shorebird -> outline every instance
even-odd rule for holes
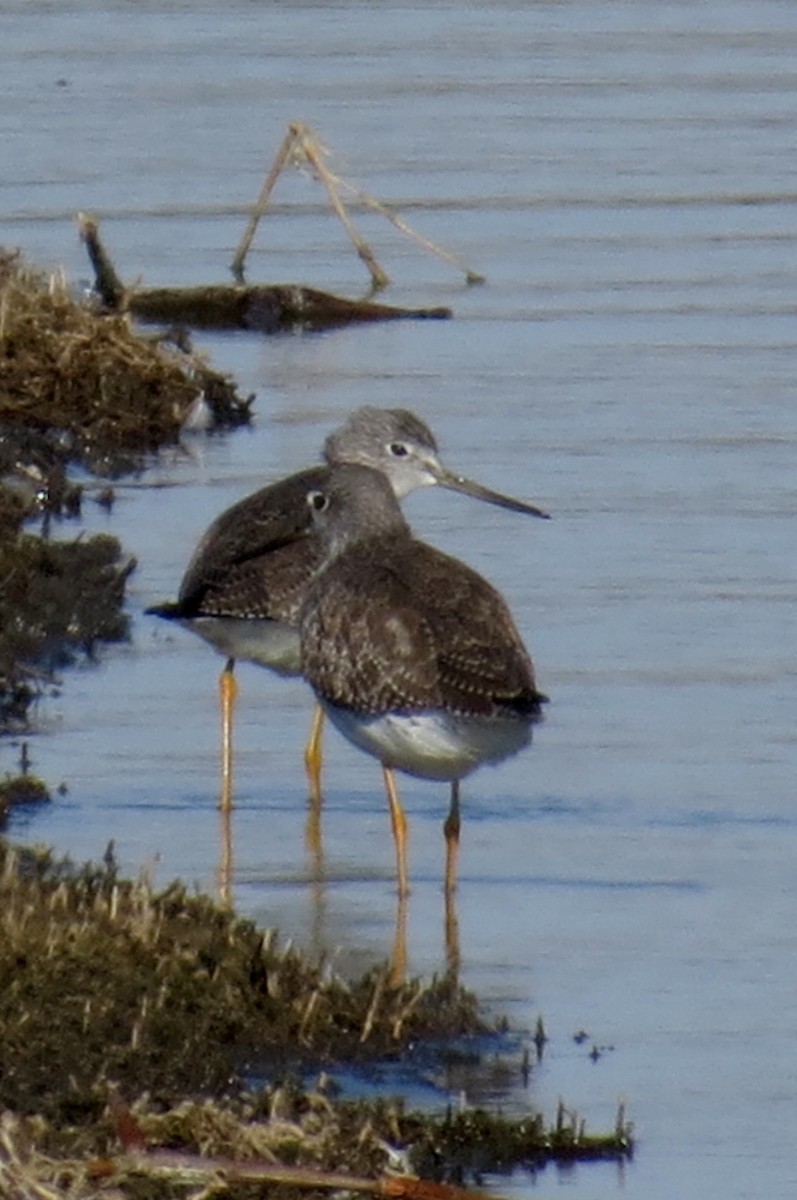
[[[393,771],[451,783],[450,809],[444,825],[446,844],[445,889],[449,897],[455,888],[460,828],[460,780],[484,763],[496,763],[527,747],[546,698],[537,688],[532,663],[502,595],[469,566],[414,538],[385,476],[368,468],[342,465],[332,470],[323,486],[309,493],[308,501],[325,562],[307,589],[300,617],[302,671],[329,719],[351,743],[377,758],[382,764],[396,850],[399,896],[407,895],[407,826]]]
[[[418,487],[437,485],[519,513],[547,519],[548,514],[534,505],[503,495],[448,469],[439,460],[437,442],[427,424],[407,410],[361,406],[344,423],[327,437],[322,451],[325,464],[310,468],[259,490],[230,507],[213,522],[200,541],[182,578],[177,601],[154,606],[145,611],[180,623],[206,640],[227,658],[220,680],[222,716],[222,809],[231,807],[232,718],[237,689],[233,672],[237,659],[249,660],[284,675],[300,674],[299,613],[308,584],[322,561],[322,547],[314,532],[306,495],[328,485],[331,470],[343,463],[359,464],[380,471],[399,500]],[[319,802],[323,711],[317,706],[305,754],[312,800]]]

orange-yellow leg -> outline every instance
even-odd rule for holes
[[[390,810],[391,821],[397,859],[398,891],[400,897],[405,897],[409,894],[407,863],[407,838],[408,822],[399,798],[393,769],[383,766],[383,773]]]
[[[233,714],[238,692],[238,688],[234,673],[235,660],[231,657],[226,663],[219,680],[222,732],[222,781],[220,801],[220,808],[224,811],[229,811],[233,806],[232,777],[233,740],[232,738]]]
[[[324,721],[324,714],[321,706],[316,706],[309,739],[305,751],[305,762],[309,783],[309,803],[305,827],[305,846],[312,859],[312,870],[316,881],[323,877],[324,864],[322,831],[321,827],[322,797],[320,782],[322,733]]]
[[[321,785],[322,753],[324,718],[324,711],[320,705],[316,705],[313,717],[310,734],[304,753],[306,771],[309,782],[311,803],[318,808],[322,802]]]
[[[451,786],[451,799],[449,812],[443,826],[446,846],[445,891],[447,896],[452,895],[456,888],[460,832],[461,823],[460,818],[459,789],[459,780],[453,780]]]

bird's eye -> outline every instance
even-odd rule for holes
[[[406,444],[402,442],[394,442],[389,444],[389,451],[392,456],[396,458],[404,458],[409,454],[409,450]]]
[[[307,499],[309,507],[314,511],[319,513],[325,511],[329,505],[329,499],[327,495],[320,491],[313,491],[308,494]]]

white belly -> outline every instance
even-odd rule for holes
[[[200,636],[227,657],[254,662],[284,675],[298,675],[300,671],[300,648],[298,630],[282,622],[273,620],[202,617],[180,623]]]
[[[518,752],[531,742],[531,725],[522,718],[478,718],[440,712],[392,713],[375,717],[365,717],[320,700],[331,721],[347,739],[359,748],[376,757],[385,765],[422,778],[437,780],[461,779],[482,764],[498,762]]]

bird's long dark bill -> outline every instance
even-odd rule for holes
[[[517,499],[502,494],[492,490],[476,482],[454,473],[445,471],[440,474],[437,479],[439,485],[450,490],[463,493],[484,501],[509,510],[534,516],[539,518],[550,519],[550,514],[538,507]]]

